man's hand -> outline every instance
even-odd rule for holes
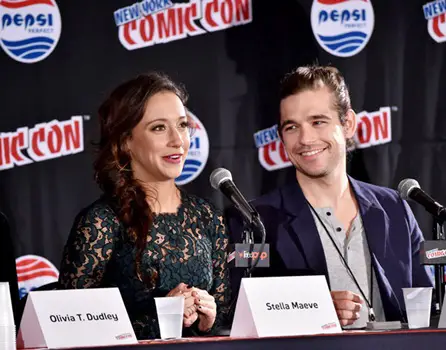
[[[359,310],[361,310],[363,302],[362,298],[359,295],[349,291],[332,291],[331,294],[336,311],[340,322],[341,326],[347,326],[353,324],[360,316]]]

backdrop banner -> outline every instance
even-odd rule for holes
[[[195,0],[171,1],[142,0],[75,1],[45,0],[5,0],[0,3],[0,62],[3,85],[0,120],[0,208],[10,219],[16,251],[20,294],[57,279],[62,250],[76,214],[101,194],[93,179],[94,142],[98,140],[97,108],[116,85],[143,72],[160,69],[185,85],[190,95],[188,106],[198,125],[185,168],[177,182],[187,190],[210,200],[222,208],[229,204],[209,184],[209,175],[216,167],[224,167],[231,171],[234,181],[248,199],[252,199],[295,179],[295,173],[277,136],[278,90],[281,77],[297,66],[316,62],[335,65],[345,76],[359,123],[355,149],[349,157],[349,173],[357,179],[394,188],[405,178],[413,178],[440,203],[446,204],[446,141],[446,100],[440,96],[446,89],[446,8],[443,1],[367,0]],[[426,238],[432,237],[432,219],[421,206],[411,204]]]

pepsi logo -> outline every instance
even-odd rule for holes
[[[326,51],[333,55],[341,57],[350,57],[360,52],[367,44],[372,34],[374,26],[374,11],[370,0],[314,0],[311,11],[311,23],[314,35],[320,46]]]
[[[7,54],[15,60],[24,63],[34,63],[42,60],[49,56],[55,48],[59,39],[61,31],[61,19],[58,7],[55,0],[2,0],[0,3],[0,45]]]
[[[43,257],[35,255],[26,255],[16,259],[16,265],[20,298],[21,298],[31,291],[37,288],[50,283],[58,281],[59,271],[50,261]]]
[[[188,115],[192,120],[193,124],[195,124],[195,131],[191,138],[189,151],[181,174],[175,181],[177,185],[183,185],[192,181],[197,178],[205,167],[209,156],[209,139],[206,130],[200,120],[188,109]]]

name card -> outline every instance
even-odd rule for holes
[[[231,333],[231,337],[261,337],[302,335],[332,333],[338,333],[342,332],[327,284],[324,276],[297,276],[295,277],[248,278],[243,278],[238,297]]]
[[[21,323],[17,342],[20,348],[38,348],[42,347],[53,348],[60,348],[90,346],[102,346],[128,344],[134,344],[138,343],[118,288],[106,288],[102,289],[86,289],[39,291],[30,292],[27,299]]]

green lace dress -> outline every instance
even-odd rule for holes
[[[155,216],[153,226],[147,238],[147,245],[141,261],[142,270],[157,278],[149,287],[145,278],[138,278],[135,272],[135,246],[114,211],[112,203],[102,198],[83,210],[76,218],[64,250],[59,279],[61,288],[86,288],[119,287],[129,316],[138,339],[159,338],[160,334],[153,297],[164,296],[181,282],[207,291],[214,296],[217,306],[217,319],[209,334],[214,334],[221,328],[229,327],[228,310],[230,292],[227,266],[226,262],[228,238],[222,216],[211,204],[202,199],[182,191],[182,203],[175,214],[160,214]],[[198,320],[192,327],[183,329],[183,336],[201,335],[197,328]]]

